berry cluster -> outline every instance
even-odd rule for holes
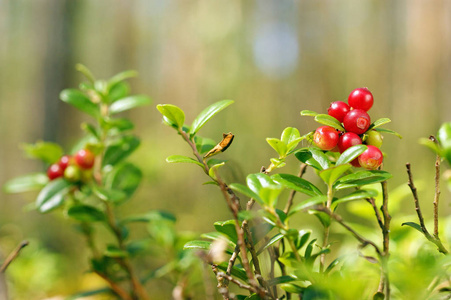
[[[86,149],[81,149],[73,156],[69,155],[65,155],[60,158],[58,162],[51,165],[47,170],[47,175],[50,180],[53,180],[62,177],[67,180],[71,182],[87,182],[92,176],[92,169],[94,165],[95,160],[95,156],[90,150]]]
[[[336,119],[342,124],[345,131],[343,132],[329,126],[322,126],[317,128],[313,136],[314,143],[322,150],[337,151],[341,153],[352,146],[360,144],[364,144],[368,145],[368,149],[357,158],[350,163],[356,167],[362,167],[368,169],[376,169],[382,164],[383,156],[379,148],[382,144],[382,135],[378,132],[374,130],[368,130],[371,124],[371,119],[367,112],[372,107],[374,99],[372,93],[366,88],[357,88],[351,92],[348,98],[348,104],[341,101],[332,102],[328,110],[328,114]]]

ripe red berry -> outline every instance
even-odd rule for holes
[[[332,102],[329,108],[328,109],[328,114],[333,117],[335,118],[341,123],[346,115],[350,110],[350,107],[345,102],[339,101],[335,101],[337,102]]]
[[[360,137],[356,134],[352,132],[347,132],[340,136],[337,147],[338,146],[340,153],[342,153],[347,149],[355,145],[362,144],[362,141]]]
[[[366,88],[358,88],[354,90],[353,90],[349,96],[348,98],[348,102],[349,106],[355,109],[363,109],[361,110],[368,111],[372,106],[374,101],[372,93]]]
[[[337,130],[332,127],[328,126],[322,126],[318,128],[317,128],[314,134],[313,138],[314,142],[320,149],[325,150],[331,150],[336,147],[338,142],[339,136]]]
[[[95,155],[90,151],[86,149],[82,149],[78,151],[75,156],[75,161],[77,164],[79,166],[84,169],[89,169],[93,167],[95,160]]]
[[[60,166],[60,165],[56,163],[51,165],[50,166],[47,170],[47,175],[50,180],[54,180],[55,179],[63,176],[64,172],[64,171]]]
[[[368,129],[371,123],[371,120],[369,115],[364,110],[360,109],[353,109],[346,115],[343,121],[344,128],[349,132],[352,132],[356,134],[361,134],[365,133]]]
[[[72,156],[68,155],[65,155],[61,157],[58,163],[58,165],[62,168],[63,172],[68,166],[72,160]]]
[[[376,147],[371,145],[368,145],[368,149],[363,152],[358,158],[360,165],[361,166],[367,169],[371,169],[372,170],[376,169],[382,164],[383,160],[383,155],[379,148]]]

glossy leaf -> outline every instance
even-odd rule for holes
[[[259,255],[269,247],[271,246],[280,240],[284,237],[282,234],[279,233],[274,236],[261,248],[257,251],[257,255]]]
[[[319,196],[316,196],[303,201],[298,204],[293,206],[290,210],[289,213],[289,217],[297,212],[311,207],[317,205],[328,202],[327,201],[327,196],[323,195]]]
[[[230,188],[234,191],[242,194],[257,201],[258,202],[262,205],[265,203],[263,201],[258,194],[253,191],[248,187],[244,185],[237,183],[233,183],[229,185],[229,189]]]
[[[36,190],[40,189],[46,185],[49,181],[47,175],[43,173],[33,173],[35,174],[30,174],[12,179],[5,183],[3,187],[3,191],[7,193],[19,193]]]
[[[391,122],[392,121],[388,118],[381,118],[372,123],[368,129],[369,130],[376,128]]]
[[[286,188],[290,189],[312,196],[323,195],[323,193],[313,184],[306,180],[294,175],[288,174],[277,174],[270,176],[274,181],[282,185]]]
[[[333,117],[326,114],[319,114],[315,116],[314,120],[319,123],[325,125],[332,127],[341,131],[345,131],[345,130],[339,121]]]
[[[140,144],[140,140],[136,137],[131,135],[124,136],[106,149],[103,161],[103,166],[110,165],[115,165],[127,158],[131,154],[133,153]]]
[[[211,243],[210,241],[194,240],[195,241],[190,241],[185,244],[183,248],[186,249],[194,249],[209,250],[210,248]]]
[[[355,145],[345,150],[340,156],[336,162],[336,165],[341,165],[349,163],[356,158],[365,151],[366,151],[367,147],[366,145]]]
[[[374,190],[365,190],[361,189],[353,192],[334,201],[333,202],[334,205],[340,204],[340,203],[358,200],[372,198],[376,197],[378,193]]]
[[[70,207],[67,212],[68,216],[78,221],[83,222],[90,222],[103,221],[107,218],[106,217],[104,213],[98,209],[92,206],[84,205],[77,205]]]
[[[392,177],[392,175],[386,171],[376,170],[364,170],[360,171],[341,177],[334,185],[334,189],[338,190],[346,188],[350,188],[376,183],[384,181]]]
[[[230,238],[231,241],[235,243],[237,242],[237,235],[235,227],[235,220],[229,220],[225,221],[219,221],[214,223],[214,226],[217,231],[224,234],[225,235]]]
[[[23,144],[23,148],[26,154],[30,158],[39,159],[49,164],[57,162],[63,154],[64,152],[61,146],[58,144],[50,142],[38,142],[34,144]]]
[[[443,123],[439,129],[437,134],[437,138],[440,144],[444,149],[451,148],[451,122],[446,122],[448,123]]]
[[[166,160],[169,163],[191,163],[199,165],[202,168],[204,168],[204,165],[198,161],[192,158],[180,155],[174,155],[167,157]]]
[[[221,162],[221,163],[216,164],[210,167],[209,172],[209,176],[215,180],[217,180],[217,176],[216,173],[217,173],[219,168],[225,165],[225,162]]]
[[[349,165],[351,164],[344,164],[340,165],[337,165],[334,167],[329,168],[320,172],[319,174],[321,178],[326,184],[327,185],[331,185],[340,177],[353,166]]]
[[[235,102],[232,100],[223,100],[218,102],[217,102],[209,106],[200,113],[193,122],[189,133],[190,133],[191,136],[195,135],[205,124],[207,122],[215,115],[230,105]]]
[[[52,181],[45,186],[38,195],[36,201],[36,205],[39,211],[43,213],[49,211],[58,207],[63,204],[64,198],[67,194],[72,185],[72,184],[65,180],[61,178]]]
[[[296,294],[300,294],[306,289],[298,285],[290,283],[283,283],[285,284],[281,284],[280,287],[281,289],[289,293]]]
[[[315,112],[310,110],[304,110],[300,112],[301,116],[312,116],[314,117],[319,114]]]
[[[139,168],[134,165],[130,163],[125,163],[115,167],[108,175],[106,179],[105,185],[107,188],[119,190],[123,191],[127,195],[127,199],[131,197],[138,187],[142,179],[142,172]]]
[[[295,154],[296,158],[300,161],[316,169],[317,170],[323,170],[323,169],[319,163],[315,160],[310,152],[307,148],[305,148],[295,152]]]
[[[383,128],[374,128],[373,130],[383,133],[386,133],[394,135],[401,139],[403,137],[400,134],[392,130]]]
[[[301,137],[299,132],[298,129],[291,127],[286,127],[282,133],[281,138],[282,142],[286,144],[287,150],[287,155],[296,148],[299,143],[303,138],[304,137]]]
[[[213,139],[200,137],[201,136],[195,136],[194,139],[194,143],[195,141],[197,151],[202,155],[202,154],[206,153],[212,149],[217,144]]]
[[[279,157],[285,157],[287,152],[287,147],[285,143],[280,140],[276,138],[267,138],[266,140],[269,145],[279,154]]]
[[[60,94],[60,99],[65,102],[90,115],[95,118],[99,117],[100,113],[99,106],[91,101],[86,95],[78,90],[74,89],[64,89]]]
[[[134,96],[129,96],[125,98],[120,99],[114,102],[109,108],[109,112],[112,114],[120,113],[121,112],[134,108],[150,104],[152,100],[148,97],[144,95],[132,95]]]
[[[248,175],[246,180],[248,186],[252,191],[260,196],[264,203],[272,207],[276,205],[277,199],[283,188],[283,187],[271,179],[268,175],[260,173],[252,174]]]
[[[183,127],[185,119],[185,115],[182,109],[174,105],[168,104],[160,104],[156,107],[165,118],[165,122],[169,125],[175,128],[180,129]]]
[[[298,236],[295,242],[295,245],[298,250],[302,248],[307,242],[311,235],[312,231],[310,230],[300,230],[298,234]]]
[[[420,233],[425,234],[422,229],[420,225],[414,222],[404,222],[406,223],[402,223],[402,227],[403,226],[405,225],[413,228],[420,232]]]
[[[322,169],[327,169],[331,167],[331,163],[327,156],[322,151],[317,148],[309,148],[310,153],[311,153],[313,158],[319,163]]]

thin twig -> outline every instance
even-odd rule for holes
[[[290,194],[285,207],[284,210],[284,211],[287,215],[290,209],[293,204],[293,200],[296,193],[295,189],[290,192]],[[300,165],[300,169],[298,175],[299,178],[302,178],[303,175],[306,171],[307,166],[304,162]]]
[[[383,181],[381,184],[382,188],[383,203],[381,209],[383,215],[384,221],[384,225],[382,229],[383,237],[383,254],[381,258],[381,273],[382,271],[381,281],[385,287],[385,299],[388,300],[390,299],[390,288],[389,275],[387,263],[389,255],[389,245],[390,237],[389,239],[391,217],[388,210],[388,204],[389,198],[388,194],[387,181]]]
[[[434,237],[439,240],[439,230],[438,232],[439,224],[439,212],[438,214],[439,208],[439,198],[441,193],[440,188],[440,169],[441,159],[440,155],[436,155],[435,168],[435,192],[433,205],[434,207]],[[435,142],[437,142],[436,138],[432,136],[429,138]]]
[[[376,205],[375,200],[374,198],[366,198],[367,202],[371,204],[373,209],[375,213],[376,218],[378,222],[379,227],[380,227],[382,231],[384,227],[384,225],[378,209]]]
[[[27,241],[22,241],[9,255],[3,263],[0,268],[0,272],[3,273],[4,273],[13,260],[18,256],[21,250],[29,244],[29,242]]]
[[[112,290],[122,299],[125,300],[133,300],[133,298],[129,295],[130,294],[126,291],[115,282],[107,276],[107,275],[97,271],[95,271],[95,273],[105,280],[109,285]]]

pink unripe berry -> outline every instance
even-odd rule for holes
[[[363,109],[361,110],[368,111],[372,106],[374,101],[372,93],[366,88],[358,88],[354,90],[353,90],[349,96],[348,98],[348,102],[349,106],[355,109]]]
[[[328,114],[333,117],[335,118],[341,123],[346,115],[350,110],[350,107],[345,102],[339,101],[335,101],[334,103],[333,101],[328,109]]]
[[[362,141],[360,137],[356,134],[352,132],[347,132],[340,136],[337,147],[338,146],[340,153],[342,153],[349,148],[355,145],[363,144],[362,143]]]
[[[368,114],[364,110],[360,109],[353,109],[346,115],[343,121],[344,128],[349,132],[352,132],[359,135],[365,133],[368,129],[371,124],[371,120]]]
[[[313,138],[314,142],[320,149],[325,150],[330,150],[334,149],[337,145],[339,137],[339,135],[336,129],[332,127],[328,126],[322,126],[318,128],[317,128],[314,134]]]
[[[379,148],[376,147],[371,145],[368,145],[368,149],[363,152],[358,158],[360,166],[367,169],[374,170],[376,169],[382,164],[383,160],[383,155]]]
[[[47,170],[47,175],[50,180],[53,180],[63,176],[64,172],[64,171],[60,166],[60,165],[56,163],[51,165],[50,166]]]

